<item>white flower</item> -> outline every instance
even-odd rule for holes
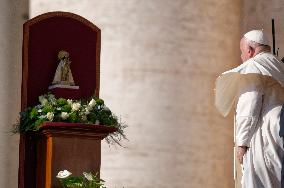
[[[48,102],[48,101],[45,97],[41,96],[40,95],[39,100],[40,102],[43,106],[47,104]]]
[[[48,120],[51,121],[52,121],[54,117],[54,113],[52,112],[48,112],[47,115],[46,115]]]
[[[84,115],[80,118],[84,121],[87,121],[87,117],[88,116]]]
[[[71,99],[67,99],[67,103],[70,105],[72,105],[73,101]]]
[[[86,108],[86,111],[90,111],[94,108],[90,106],[86,106],[85,110]]]
[[[87,108],[85,112],[86,115],[90,114],[90,112]]]
[[[80,109],[81,105],[80,103],[74,103],[70,106],[72,107],[72,111],[78,111]]]
[[[90,114],[90,111],[92,111],[92,107],[88,106],[86,106],[85,109],[85,113],[86,115]]]
[[[92,107],[90,108],[95,107],[96,103],[96,102],[93,98],[89,103],[89,106]]]
[[[99,119],[98,121],[97,119],[95,122],[96,125],[99,125],[100,123]]]
[[[46,115],[40,115],[39,118],[42,119],[46,118]]]
[[[92,174],[90,173],[83,172],[84,177],[89,181],[93,181],[94,180]]]
[[[38,112],[41,113],[42,111],[42,109],[39,109]]]
[[[72,173],[66,170],[62,171],[60,171],[56,177],[60,179],[66,178],[70,176]]]
[[[55,109],[59,110],[57,111],[60,111],[62,109],[59,107]]]
[[[66,112],[62,112],[61,114],[61,118],[64,120],[66,120],[69,116],[70,115]]]

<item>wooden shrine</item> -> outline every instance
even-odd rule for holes
[[[90,22],[80,16],[71,13],[63,12],[52,12],[40,15],[28,21],[24,24],[23,41],[22,85],[21,109],[24,110],[26,107],[36,105],[39,96],[50,91],[57,97],[72,99],[77,99],[88,98],[94,95],[99,96],[100,70],[100,56],[101,34],[100,29]],[[56,176],[59,171],[66,169],[71,171],[75,175],[80,175],[85,171],[99,172],[101,160],[101,140],[117,129],[101,125],[86,125],[75,123],[51,122],[45,122],[39,131],[20,135],[19,168],[19,188],[55,188],[59,187],[58,180],[56,180]],[[51,86],[58,67],[58,52],[62,50],[67,51],[72,61],[70,65],[72,72],[74,82],[76,86],[64,87]]]

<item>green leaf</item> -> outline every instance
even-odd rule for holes
[[[53,112],[53,110],[52,106],[48,105],[47,105],[43,107],[42,112],[46,114],[49,112]]]
[[[101,99],[97,99],[96,101],[97,105],[104,105],[104,101]]]
[[[79,122],[79,117],[77,113],[73,112],[72,114],[71,112],[68,118],[69,121],[74,123]]]
[[[71,105],[67,104],[63,106],[62,106],[61,110],[62,108],[62,112],[69,112],[67,113],[71,112],[71,108],[72,110]]]
[[[36,118],[36,117],[38,114],[38,112],[36,108],[35,107],[33,108],[32,109],[29,116],[31,120],[32,119]]]
[[[58,107],[59,106],[61,107],[67,105],[68,104],[66,99],[62,98],[60,98],[58,99],[57,100]]]

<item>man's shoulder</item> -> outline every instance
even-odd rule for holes
[[[275,64],[281,63],[274,55],[268,52],[264,52],[266,53],[261,53],[250,59],[258,63],[266,62],[267,63],[272,64],[270,63],[274,64],[277,63]]]
[[[251,58],[244,62],[240,65],[230,70],[223,73],[224,74],[231,73],[250,74],[250,73],[259,74],[270,76],[274,75],[276,72],[276,74],[280,73],[283,74],[284,72],[284,64],[277,59],[274,55],[270,53],[265,52],[263,53],[257,54],[255,57]]]
[[[226,72],[237,72],[241,74],[255,73],[259,73],[260,72],[258,67],[258,63],[252,58],[249,59],[237,67],[235,67],[235,68],[228,71]]]
[[[250,72],[254,73],[261,72],[263,73],[264,71],[269,69],[269,70],[274,68],[272,67],[283,67],[283,63],[280,62],[273,54],[266,52],[265,53],[261,53],[256,55],[255,57],[251,58],[246,61],[240,66],[239,65],[240,70],[244,71],[245,72]]]

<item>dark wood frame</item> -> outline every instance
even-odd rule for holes
[[[95,94],[98,98],[99,96],[100,80],[100,62],[101,40],[101,30],[96,26],[92,23],[86,19],[78,15],[72,13],[66,12],[50,12],[43,14],[29,20],[24,24],[23,29],[24,30],[23,37],[22,69],[22,83],[21,104],[21,110],[24,110],[27,106],[27,95],[28,73],[28,66],[29,58],[28,60],[29,40],[29,30],[32,25],[37,23],[45,19],[47,19],[53,17],[59,17],[57,16],[71,18],[79,21],[89,27],[93,30],[97,32],[98,35],[96,47],[96,81]]]
[[[28,55],[29,47],[29,30],[32,25],[37,23],[45,19],[53,17],[59,17],[57,16],[71,18],[79,21],[89,27],[93,30],[97,32],[97,36],[96,53],[96,80],[95,95],[99,98],[100,80],[100,62],[101,40],[101,30],[96,26],[92,23],[86,19],[78,15],[71,13],[67,12],[63,12],[57,11],[59,12],[49,12],[38,16],[34,18],[27,21],[23,26],[23,35],[22,58],[22,81],[21,104],[21,109],[22,111],[27,108],[28,104],[27,103],[28,96],[27,95],[28,87],[27,89],[28,81],[29,69],[28,65],[29,59]],[[31,188],[29,187],[25,186],[25,166],[27,166],[26,161],[26,152],[27,146],[32,147],[37,147],[34,145],[30,145],[34,140],[34,134],[29,134],[20,136],[19,155],[19,161],[18,188]],[[79,132],[84,131],[82,128]],[[109,130],[110,132],[113,132],[113,130]],[[34,149],[36,148],[31,148]],[[34,167],[29,167],[32,168]]]

